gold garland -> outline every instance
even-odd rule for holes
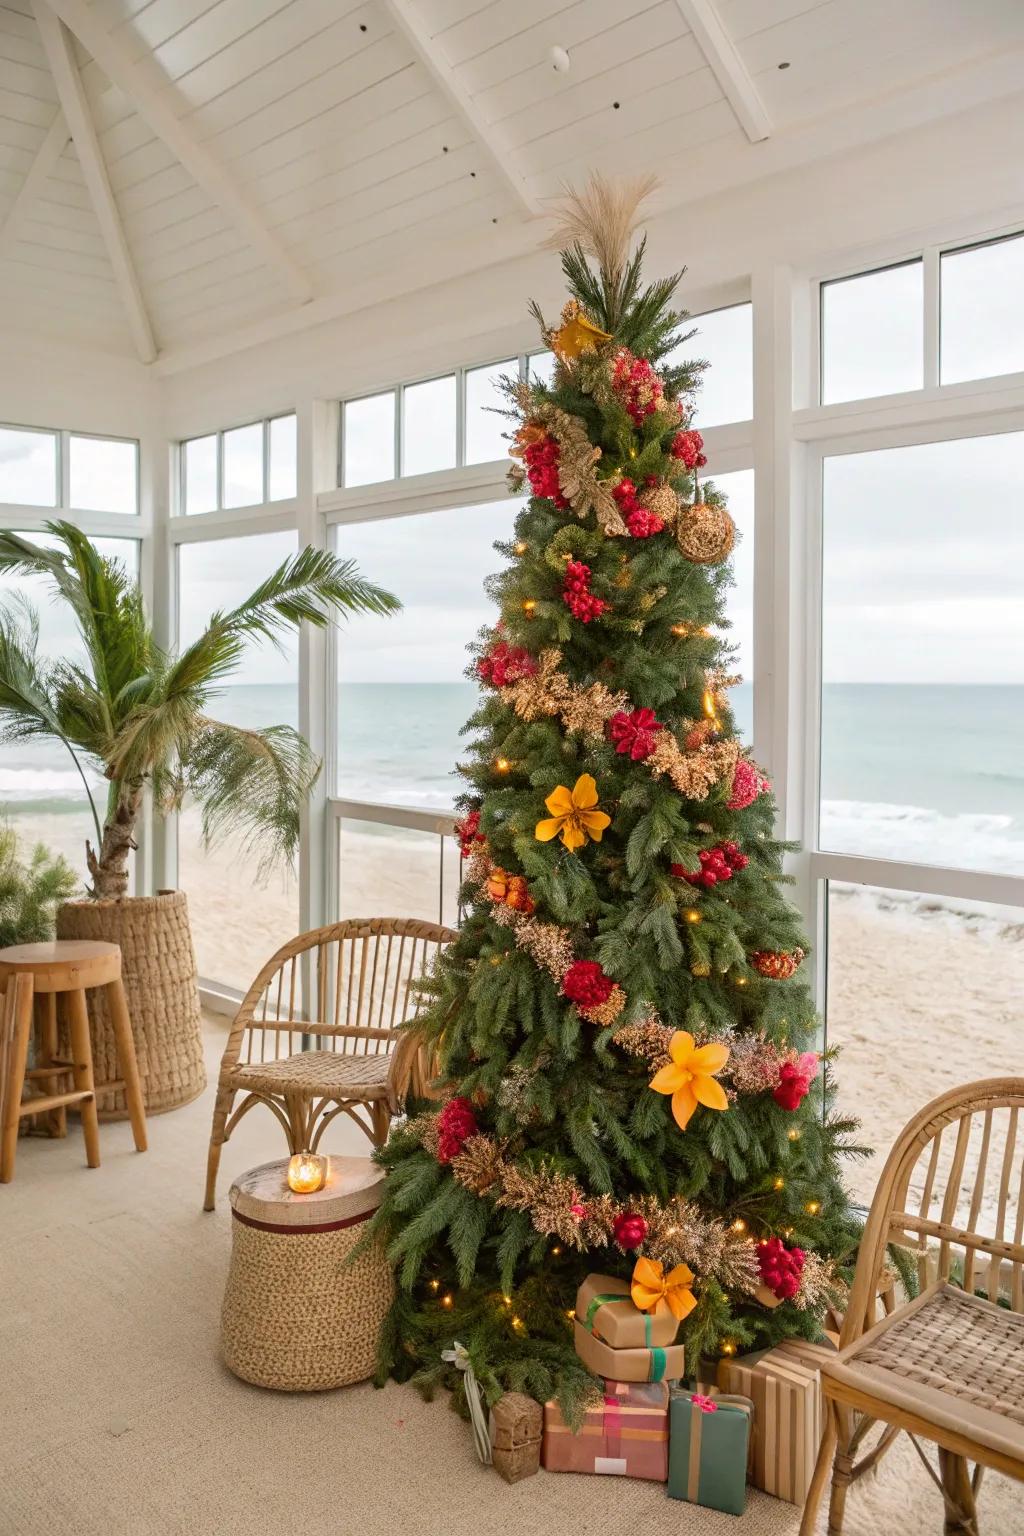
[[[596,473],[595,466],[603,451],[591,442],[583,419],[564,411],[550,401],[537,402],[532,398],[529,385],[521,381],[514,395],[527,427],[541,424],[559,445],[558,479],[561,493],[569,502],[575,515],[582,521],[592,510],[599,525],[607,536],[628,536],[629,532],[611,492],[610,482],[601,480]],[[521,491],[526,478],[525,469],[517,463],[509,469],[509,487],[517,493]],[[513,456],[517,456],[517,448],[512,449]]]

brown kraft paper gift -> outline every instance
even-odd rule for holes
[[[604,1384],[603,1403],[589,1410],[579,1433],[574,1433],[564,1422],[556,1401],[545,1403],[542,1451],[542,1463],[546,1470],[636,1477],[665,1482],[668,1474],[669,1392],[667,1383],[627,1383],[608,1380]]]
[[[613,1348],[597,1339],[577,1320],[574,1324],[574,1344],[577,1355],[594,1375],[608,1380],[644,1383],[680,1380],[685,1372],[684,1346],[680,1344],[666,1347],[640,1348]]]
[[[576,1319],[597,1339],[616,1349],[662,1347],[673,1345],[680,1324],[663,1300],[653,1313],[645,1313],[636,1307],[631,1298],[630,1281],[602,1274],[590,1274],[579,1287],[576,1299]]]

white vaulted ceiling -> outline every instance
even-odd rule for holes
[[[532,223],[563,180],[580,180],[590,168],[660,173],[662,208],[827,152],[1023,87],[1024,5],[1015,0],[587,0],[92,0],[0,0],[0,326],[154,358],[216,339],[244,341],[256,323],[293,314],[298,325],[323,301],[370,303],[404,274],[405,287],[457,270],[514,254],[540,238]],[[555,46],[570,54],[567,73],[552,67]]]

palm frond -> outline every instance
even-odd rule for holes
[[[205,718],[196,736],[190,760],[182,766],[178,794],[185,789],[201,806],[203,839],[208,845],[228,832],[240,832],[244,848],[258,856],[260,876],[279,861],[293,862],[298,848],[301,807],[320,772],[320,762],[299,733],[284,725],[252,730]]]

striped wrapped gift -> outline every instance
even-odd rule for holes
[[[665,1382],[641,1384],[605,1380],[601,1404],[587,1411],[583,1426],[576,1434],[566,1425],[555,1400],[545,1404],[541,1463],[548,1470],[637,1477],[664,1482],[668,1476],[669,1391]]]
[[[799,1344],[793,1349],[789,1341],[767,1352],[721,1361],[717,1370],[720,1391],[749,1398],[754,1404],[753,1447],[749,1480],[764,1491],[795,1504],[803,1504],[810,1483],[824,1427],[824,1420],[819,1369],[807,1352],[813,1349],[828,1353],[828,1347]]]

